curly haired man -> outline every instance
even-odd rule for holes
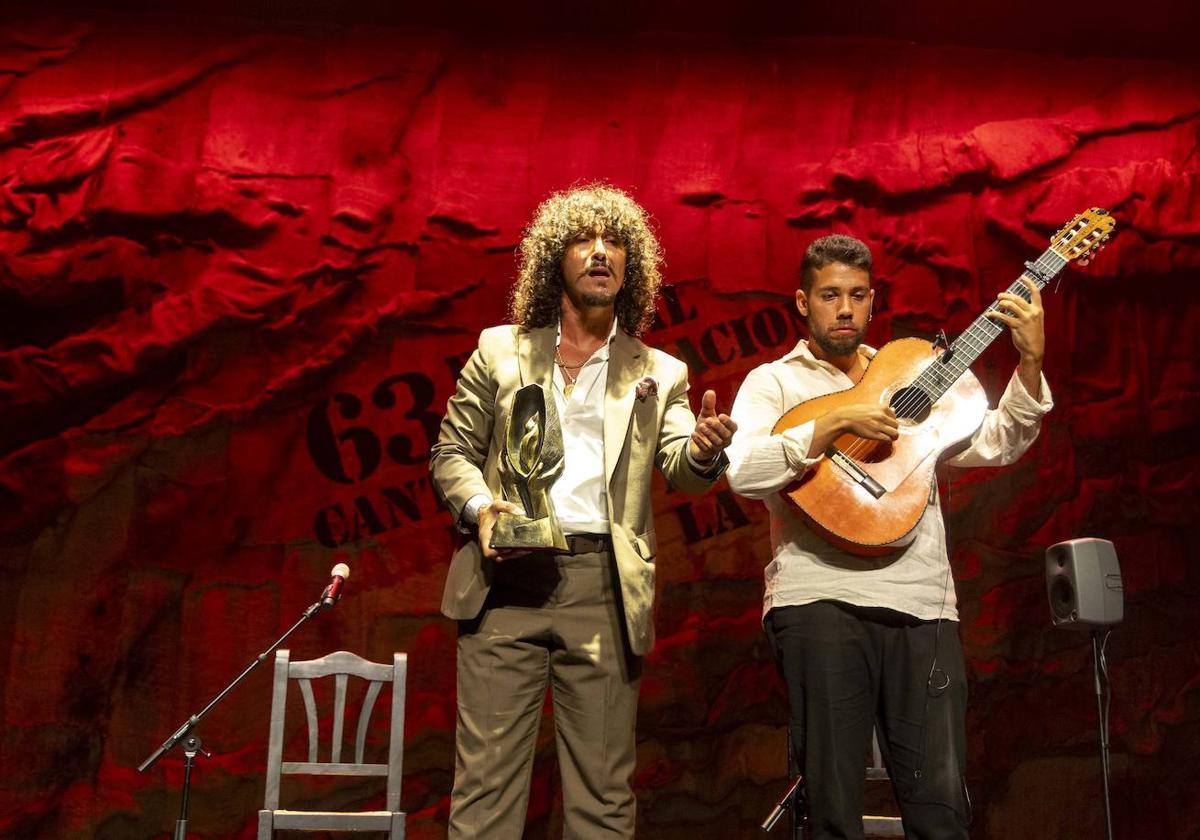
[[[486,329],[461,374],[430,459],[433,480],[459,527],[472,535],[452,558],[443,598],[443,614],[458,621],[456,769],[449,819],[449,838],[518,839],[524,829],[536,736],[547,685],[551,687],[564,801],[564,838],[633,837],[636,805],[630,782],[635,762],[635,718],[642,656],[651,648],[656,549],[649,495],[654,465],[678,491],[705,492],[727,467],[724,451],[736,428],[727,415],[716,413],[714,392],[705,392],[699,419],[689,409],[687,370],[682,362],[636,339],[653,320],[662,253],[644,212],[624,191],[594,183],[552,195],[539,207],[519,248],[520,270],[512,298],[512,325]],[[517,509],[502,493],[497,462],[515,391],[536,382],[553,395],[564,437],[564,469],[551,488],[552,503],[569,545],[567,552],[514,553],[489,547],[498,513]]]

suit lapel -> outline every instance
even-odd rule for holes
[[[605,402],[604,435],[604,452],[606,485],[610,482],[628,436],[635,394],[635,384],[641,380],[646,361],[645,355],[639,343],[618,328],[611,345],[610,352]]]
[[[528,330],[519,327],[517,332],[518,340],[518,356],[522,386],[534,383],[541,384],[551,394],[553,386],[553,361],[557,331],[555,325]]]

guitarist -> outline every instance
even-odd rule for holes
[[[875,403],[846,406],[775,435],[772,427],[787,410],[808,399],[849,388],[860,380],[875,351],[863,343],[873,304],[872,256],[864,242],[833,234],[814,241],[803,256],[796,302],[811,334],[780,359],[753,369],[740,388],[731,414],[740,432],[728,450],[730,486],[740,495],[764,500],[771,518],[772,561],[765,569],[764,626],[788,690],[790,734],[796,761],[805,776],[812,838],[862,837],[864,767],[875,726],[909,838],[967,838],[970,808],[964,781],[966,678],[942,514],[934,491],[912,542],[899,552],[877,559],[847,554],[813,533],[780,493],[817,460],[836,437],[848,433],[875,440],[896,440],[899,426],[891,408]],[[1014,462],[1031,446],[1053,401],[1042,373],[1044,334],[1040,292],[1030,283],[1031,301],[1003,292],[994,318],[1009,326],[1021,360],[996,408],[990,411],[966,449],[947,462],[956,466],[997,466]]]

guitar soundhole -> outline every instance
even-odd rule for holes
[[[910,386],[900,389],[891,398],[890,405],[900,421],[908,420],[911,426],[922,422],[929,417],[932,406],[932,402],[926,393],[919,388]]]

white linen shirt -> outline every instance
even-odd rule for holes
[[[858,606],[889,608],[924,620],[957,619],[956,598],[950,575],[943,520],[936,491],[916,528],[915,539],[900,552],[881,558],[855,556],[836,548],[814,533],[778,492],[820,459],[807,457],[815,424],[811,421],[773,436],[772,428],[785,412],[805,400],[851,387],[849,376],[828,362],[816,359],[802,339],[791,352],[750,372],[738,392],[731,414],[739,429],[727,451],[731,464],[726,474],[732,489],[742,496],[763,500],[769,511],[772,560],[765,569],[764,616],[774,607],[805,604],[821,600],[834,600]],[[1014,372],[996,408],[988,411],[966,450],[945,462],[955,466],[1002,466],[1017,460],[1037,438],[1042,416],[1053,407],[1048,384],[1041,378],[1041,400],[1034,399]],[[863,344],[858,350],[869,360],[876,352]]]
[[[556,516],[564,534],[608,534],[611,529],[605,480],[604,457],[604,414],[611,342],[616,335],[617,323],[615,318],[608,339],[577,372],[571,396],[567,397],[564,392],[567,381],[559,365],[555,363],[553,371],[553,392],[563,437],[564,461],[563,471],[550,487],[550,495]]]

